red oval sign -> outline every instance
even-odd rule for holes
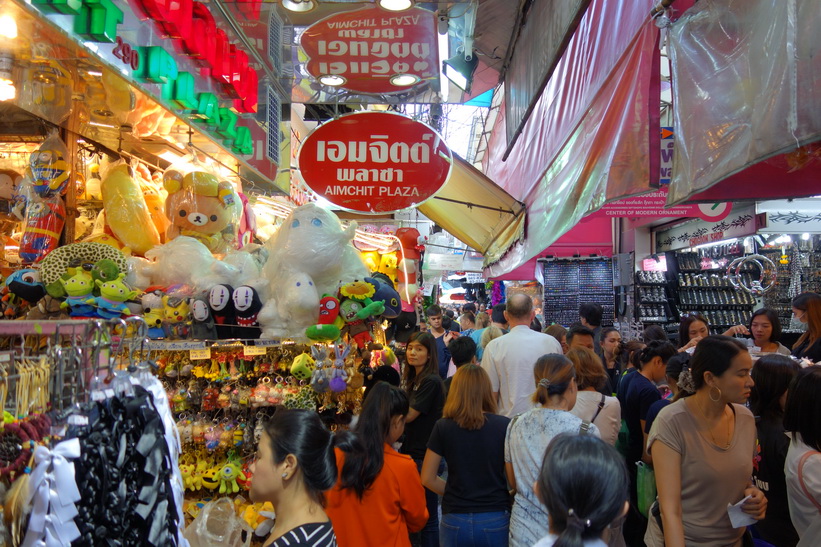
[[[358,92],[380,94],[403,92],[424,82],[438,77],[439,71],[436,24],[434,13],[420,8],[414,8],[400,12],[389,11],[375,7],[335,14],[312,25],[301,35],[300,44],[309,58],[306,68],[313,77],[322,82],[323,77],[334,76],[342,78],[340,87]]]
[[[324,124],[313,131],[303,142],[299,150],[298,163],[302,177],[311,190],[339,207],[363,213],[383,213],[396,211],[417,205],[433,196],[444,184],[449,176],[452,163],[452,153],[437,132],[426,125],[399,114],[375,112],[349,114]]]

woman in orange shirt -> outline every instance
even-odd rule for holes
[[[354,432],[364,447],[364,453],[345,454],[340,450],[335,450],[338,468],[341,472],[336,486],[326,494],[327,500],[326,512],[331,519],[339,547],[383,546],[410,546],[409,532],[421,531],[428,519],[424,490],[415,464],[410,456],[400,454],[391,447],[402,435],[409,406],[407,395],[399,388],[380,382],[372,388],[365,402]]]

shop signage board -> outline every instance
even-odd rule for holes
[[[700,220],[689,221],[656,234],[656,252],[671,251],[713,243],[732,238],[743,237],[755,234],[762,225],[762,216],[756,215],[755,206],[747,206],[733,211],[730,215],[722,220],[711,222]]]
[[[316,80],[323,76],[334,75],[346,79],[341,87],[362,93],[381,94],[404,92],[438,77],[439,70],[436,23],[434,12],[418,8],[398,12],[374,7],[335,14],[312,25],[301,35],[300,44],[308,57],[307,70]],[[398,85],[390,80],[399,75],[412,76],[405,85]]]
[[[261,130],[254,120],[244,119],[257,111],[258,93],[258,77],[247,53],[229,37],[224,24],[206,3],[190,0],[167,2],[163,0],[134,0],[130,2],[119,0],[33,0],[32,5],[58,26],[101,59],[122,72],[129,80],[142,82],[143,88],[164,106],[181,117],[191,120],[207,134],[237,155],[249,156],[254,154],[254,142],[261,138]],[[259,0],[251,0],[244,8],[251,15],[258,11]]]
[[[399,114],[378,112],[366,112],[347,115],[319,126],[304,140],[299,150],[298,163],[301,176],[311,190],[339,207],[363,213],[386,213],[416,206],[433,196],[445,183],[450,174],[453,158],[450,150],[436,131],[426,125]]]

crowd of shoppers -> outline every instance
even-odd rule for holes
[[[601,327],[601,315],[588,306],[579,324],[535,329],[532,299],[519,293],[491,311],[493,324],[482,327],[480,314],[468,309],[443,330],[441,309],[432,308],[431,331],[411,334],[406,347],[401,388],[382,381],[371,386],[353,431],[331,434],[314,412],[280,409],[266,425],[254,468],[251,499],[275,503],[278,518],[266,545],[394,545],[586,547],[603,545],[742,547],[753,544],[778,547],[821,545],[821,368],[788,358],[777,315],[766,309],[754,311],[748,324],[734,326],[722,335],[710,335],[708,321],[696,313],[682,318],[678,347],[669,342],[663,329],[648,328],[641,340],[622,341],[619,330]],[[802,294],[793,301],[795,317],[808,327],[791,351],[794,357],[813,360],[821,345],[821,296]],[[644,518],[637,510],[637,461],[650,466],[659,496]],[[456,322],[467,332],[451,334]]]

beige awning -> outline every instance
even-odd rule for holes
[[[418,207],[419,211],[465,244],[484,255],[485,263],[497,261],[511,245],[523,237],[525,224],[526,210],[524,204],[516,200],[480,171],[464,160],[454,154],[454,163],[449,179],[437,194]]]

